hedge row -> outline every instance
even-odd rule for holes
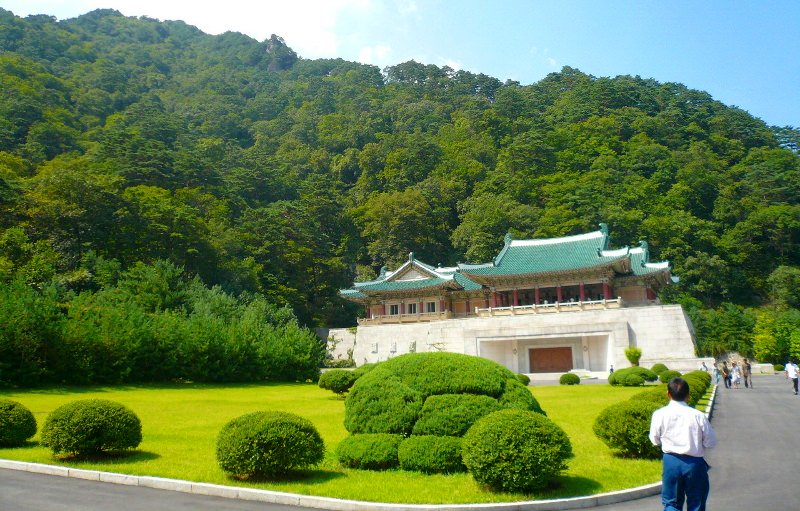
[[[656,373],[648,369],[637,366],[621,369],[620,369],[609,375],[608,381],[611,385],[634,386],[638,386],[644,384],[644,382],[652,382],[656,381],[658,377]]]

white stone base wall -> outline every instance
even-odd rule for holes
[[[537,347],[571,347],[573,356],[573,368],[606,375],[611,365],[616,369],[630,366],[623,351],[629,347],[639,347],[642,351],[641,366],[649,367],[656,362],[662,362],[672,369],[683,371],[698,369],[702,360],[711,368],[714,360],[696,358],[692,325],[679,304],[649,306],[548,314],[525,314],[506,316],[461,318],[421,323],[361,325],[354,336],[351,329],[330,329],[327,336],[338,340],[333,352],[334,358],[345,357],[350,348],[356,365],[381,361],[410,352],[446,351],[481,356],[497,361],[515,372],[530,373],[528,350]]]

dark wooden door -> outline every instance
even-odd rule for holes
[[[573,369],[572,350],[570,347],[559,347],[555,348],[538,348],[529,350],[530,373],[542,373],[565,372],[569,371]]]

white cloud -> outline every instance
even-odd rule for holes
[[[359,50],[358,61],[362,63],[376,65],[380,67],[384,67],[390,63],[389,61],[392,51],[391,47],[383,45],[375,45],[377,46],[364,47]]]
[[[554,68],[558,67],[557,61],[553,58],[551,57],[547,57],[546,61],[549,66]]]

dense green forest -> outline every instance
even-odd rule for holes
[[[741,109],[723,104],[704,92],[636,76],[594,77],[568,66],[531,85],[410,61],[383,69],[341,60],[303,60],[276,35],[261,43],[237,32],[212,36],[182,22],[125,17],[116,11],[99,10],[63,22],[47,16],[18,17],[0,8],[0,284],[7,302],[27,289],[55,306],[53,313],[69,319],[113,301],[152,314],[175,314],[191,320],[196,302],[187,298],[141,305],[127,289],[133,281],[162,287],[163,293],[219,293],[243,310],[255,303],[291,308],[301,326],[352,326],[359,310],[338,298],[336,290],[403,261],[411,250],[428,263],[486,262],[499,251],[506,231],[518,237],[559,236],[595,230],[600,222],[608,223],[616,246],[647,240],[654,259],[670,259],[681,282],[661,295],[664,301],[682,303],[694,320],[702,355],[736,350],[762,360],[778,361],[800,353],[800,129],[769,126]],[[13,350],[7,334],[0,350]],[[161,283],[153,275],[172,275]]]

